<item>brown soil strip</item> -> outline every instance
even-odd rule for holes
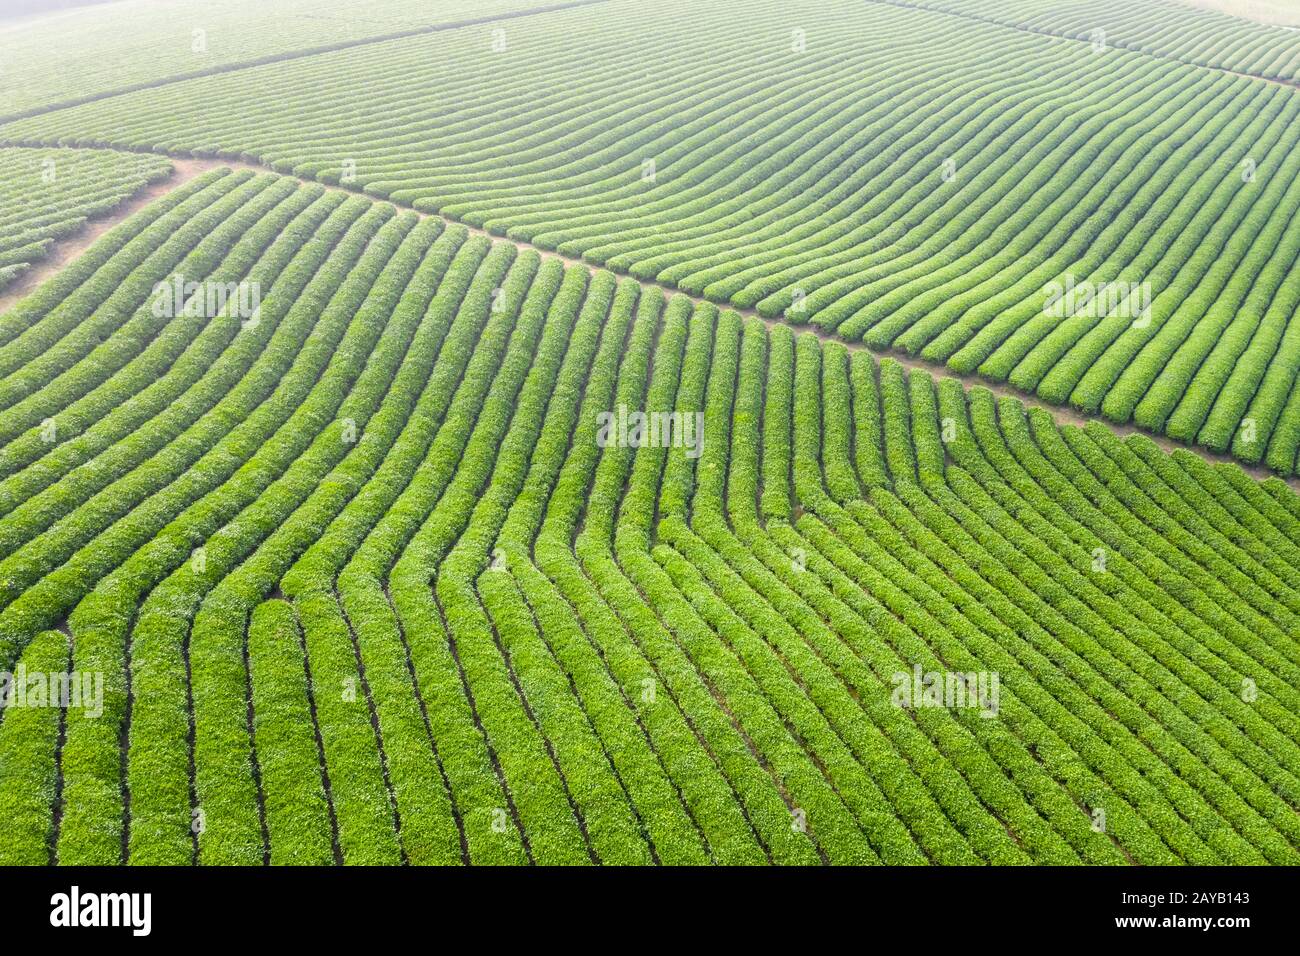
[[[943,365],[915,357],[897,350],[880,352],[813,327],[803,327],[759,315],[755,310],[717,303],[664,286],[637,279],[642,290],[661,289],[668,297],[683,296],[697,305],[708,304],[761,322],[769,328],[785,326],[800,334],[812,334],[824,342],[834,342],[851,351],[867,351],[877,359],[888,356],[910,370],[917,370],[939,378],[956,379],[969,389],[981,386],[998,397],[1015,398],[1028,408],[1040,408],[1051,414],[1058,425],[1083,427],[1092,422],[1100,423],[1121,437],[1143,435],[1168,452],[1181,449],[1201,456],[1212,464],[1233,463],[1255,479],[1279,478],[1300,494],[1300,475],[1282,479],[1264,466],[1245,464],[1232,456],[1177,441],[1130,424],[1117,424],[1099,416],[1086,414],[1070,407],[1051,404],[1011,385],[974,375],[954,373]],[[6,311],[38,284],[45,281],[85,252],[99,236],[151,201],[206,172],[222,168],[285,176],[260,164],[242,160],[171,156],[176,171],[170,179],[152,185],[118,208],[107,218],[97,220],[72,238],[56,244],[48,257],[35,265],[0,296],[0,314]],[[552,251],[525,241],[507,239],[475,226],[456,222],[471,234],[538,253],[543,259],[557,259],[566,265],[594,269],[606,267]],[[346,187],[289,176],[303,183],[360,196],[377,202],[390,202]],[[449,223],[457,221],[390,203],[423,219],[436,218]]]

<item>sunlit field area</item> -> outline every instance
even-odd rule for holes
[[[512,0],[415,2],[122,0],[0,18],[0,865],[527,864],[1296,865],[1300,857],[1300,21],[1282,4],[1132,0]]]

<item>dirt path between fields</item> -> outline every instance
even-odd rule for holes
[[[1265,82],[1286,87],[1292,89],[1300,89],[1300,81],[1295,81],[1276,78],[1263,77],[1258,75],[1231,70],[1214,68],[1220,72],[1239,77],[1256,80],[1261,80]]]
[[[839,343],[851,352],[866,351],[878,360],[887,356],[909,369],[959,381],[965,388],[983,387],[998,397],[1015,398],[1028,408],[1039,408],[1048,412],[1059,425],[1083,427],[1095,421],[1122,437],[1142,434],[1166,451],[1184,450],[1200,456],[1213,464],[1232,463],[1259,481],[1277,475],[1262,466],[1251,466],[1227,455],[1176,441],[1130,424],[1117,424],[1098,416],[1087,415],[1067,406],[1053,405],[1007,384],[972,375],[957,374],[941,364],[926,361],[896,350],[876,351],[859,342],[850,342],[814,327],[794,325],[759,315],[755,310],[717,303],[662,285],[637,279],[643,290],[658,288],[668,296],[682,296],[697,304],[707,304],[760,321],[769,328],[784,326],[799,334],[814,334],[820,341]],[[0,315],[25,295],[77,259],[97,238],[144,206],[206,172],[222,168],[286,176],[250,161],[170,156],[175,169],[171,177],[147,187],[108,216],[95,220],[75,235],[55,244],[48,256],[36,264],[0,296]],[[303,183],[384,202],[425,219],[434,218],[458,224],[472,235],[484,237],[494,243],[506,243],[538,253],[544,259],[556,259],[567,265],[593,269],[605,267],[518,240],[497,236],[483,229],[346,188],[292,176]],[[1281,479],[1300,494],[1300,476]]]

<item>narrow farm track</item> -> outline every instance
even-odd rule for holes
[[[1228,74],[1245,78],[1258,80],[1290,87],[1296,89],[1300,89],[1300,80],[1291,80],[1263,77],[1259,77],[1252,74],[1229,70],[1223,70]]]
[[[1047,411],[836,342],[335,187],[207,160],[140,214],[154,216],[101,262],[93,248],[15,308],[33,320],[5,348],[16,373],[0,376],[0,664],[46,673],[71,667],[105,675],[102,716],[12,707],[0,714],[0,859],[26,863],[661,863],[1116,864],[1300,862],[1300,499],[1290,487],[1093,423],[1061,426]],[[256,320],[230,310],[159,313],[150,305],[156,281],[171,274],[262,289]],[[899,701],[914,672],[969,675],[960,701]],[[646,443],[616,421],[639,409],[679,418]]]
[[[866,0],[869,4],[906,9],[923,9],[932,10],[954,18],[1009,27],[1022,32],[1061,39],[1071,42],[1087,45],[1099,42],[1084,35],[1077,36],[1041,27],[1033,27],[998,19],[990,16],[982,16],[962,10],[944,8],[941,3],[908,2],[904,0]],[[1267,76],[1181,58],[1146,48],[1133,51],[1144,55],[1214,70],[1227,74],[1300,90],[1300,77],[1290,78]],[[1106,42],[1103,34],[1099,41]]]
[[[929,7],[925,4],[909,3],[905,0],[867,0],[867,3],[877,4],[881,7],[895,7],[907,9],[934,9],[949,16],[973,22],[994,23],[1027,33],[1067,40],[1072,43],[1092,44],[1098,42],[1085,36],[1072,36],[1039,27],[1030,27],[998,20],[991,17],[981,17],[958,10]],[[1239,77],[1300,90],[1300,77],[1269,77],[1256,73],[1249,73],[1194,60],[1188,60],[1149,49],[1135,49],[1144,56],[1152,56],[1158,59],[1182,62],[1235,77]]]
[[[152,201],[208,171],[225,168],[270,173],[267,167],[249,161],[173,155],[169,156],[176,169],[172,177],[151,187],[75,236],[57,243],[52,254],[0,296],[0,314],[6,311],[42,282],[47,281],[87,250],[98,237]],[[1014,386],[974,374],[958,375],[940,363],[927,361],[896,349],[882,351],[870,349],[861,342],[845,341],[818,326],[798,327],[801,332],[815,334],[821,341],[842,343],[850,352],[865,351],[877,356],[888,355],[906,368],[920,370],[941,378],[957,380],[966,388],[983,387],[999,397],[1014,397],[1028,407],[1044,409],[1060,424],[1083,427],[1092,421],[1104,421],[1098,416],[1091,416],[1065,406],[1052,404]],[[1194,445],[1187,445],[1130,424],[1103,423],[1120,437],[1140,434],[1149,438],[1165,451],[1187,450],[1213,463],[1234,463],[1258,481],[1277,476],[1267,468],[1238,461],[1231,456]],[[505,243],[535,252],[545,260],[555,260],[572,267],[597,268],[595,264],[520,240],[504,238],[480,227],[458,222],[471,235],[482,237],[493,243]],[[682,296],[698,306],[707,303],[705,299],[644,280],[637,280],[643,290],[657,288],[669,295]],[[747,308],[727,306],[743,317],[760,321],[770,328],[787,324]],[[1300,475],[1281,478],[1300,492]],[[447,217],[411,210],[422,219],[433,218],[445,222]],[[325,185],[328,190],[357,194],[343,186]],[[299,179],[303,183],[316,181]]]

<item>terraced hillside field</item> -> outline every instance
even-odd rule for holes
[[[1300,612],[1300,501],[1288,487],[1094,426],[1060,429],[1049,415],[816,338],[473,235],[455,225],[276,175],[210,172],[121,227],[136,234],[72,288],[47,286],[7,316],[0,467],[0,652],[4,668],[103,673],[104,713],[9,708],[0,724],[0,859],[28,863],[494,862],[585,863],[1295,863],[1300,856],[1297,616]],[[154,315],[155,282],[173,271],[212,282],[260,282],[259,320]],[[972,707],[898,706],[899,677],[915,671],[998,674]],[[601,413],[619,409],[678,413],[678,442],[639,448]]]
[[[0,39],[5,51],[5,70],[0,76],[0,118],[24,115],[189,76],[208,74],[255,63],[302,55],[393,36],[417,34],[509,17],[517,13],[587,2],[592,0],[476,0],[471,5],[448,0],[392,0],[366,4],[364,10],[347,0],[277,0],[273,3],[250,3],[239,0],[169,0],[165,12],[146,0],[123,1],[0,23]]]
[[[1168,1],[1054,5],[1031,0],[491,3],[177,3],[164,27],[153,6],[125,0],[0,24],[14,53],[0,82],[0,260],[23,266],[0,317],[0,865],[85,864],[1300,864],[1300,226],[1300,115],[1292,32]],[[187,22],[202,15],[212,54],[193,59]]]
[[[1160,1],[1049,7],[1031,0],[894,2],[737,0],[727,3],[612,1],[379,42],[158,86],[0,125],[0,141],[146,149],[252,159],[277,169],[348,186],[710,299],[819,328],[878,350],[895,349],[1107,418],[1294,474],[1300,405],[1291,401],[1297,376],[1299,94],[1293,85],[1300,33]],[[1089,289],[1079,298],[1051,293],[1062,287]]]

